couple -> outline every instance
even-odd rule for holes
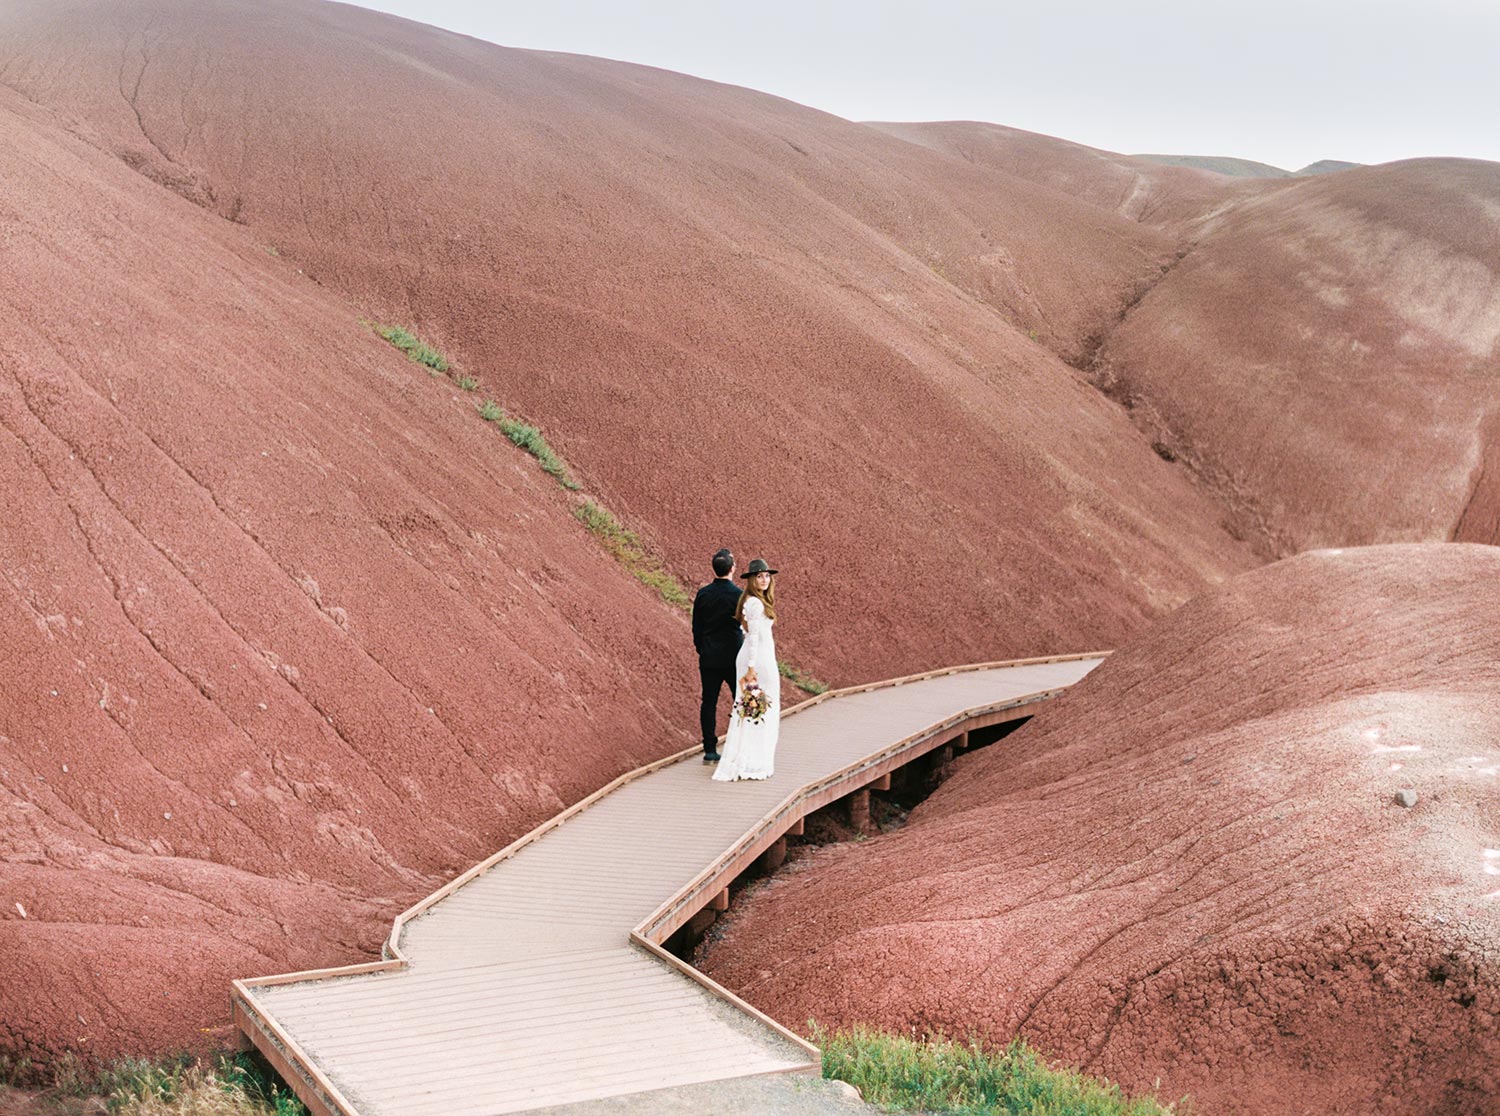
[[[734,583],[735,556],[726,548],[711,557],[715,580],[702,587],[695,597],[692,615],[693,636],[699,659],[702,688],[701,723],[705,763],[718,763],[713,780],[765,779],[772,775],[779,728],[780,704],[780,680],[771,628],[774,621],[774,571],[762,558],[753,559],[743,577],[747,584],[742,592]],[[728,685],[735,702],[722,758],[717,751],[716,714],[721,685]],[[758,720],[745,717],[742,710],[748,693],[753,701],[756,686],[771,704]]]

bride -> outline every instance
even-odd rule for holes
[[[737,682],[735,700],[722,757],[713,775],[713,780],[764,779],[772,775],[779,728],[780,702],[780,678],[776,661],[772,629],[775,617],[774,598],[774,571],[761,557],[752,560],[744,576],[748,583],[736,607],[735,616],[745,631],[745,638],[736,659]],[[757,684],[770,700],[770,707],[758,723],[743,718],[738,709],[747,687]]]

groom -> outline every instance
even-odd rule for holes
[[[692,615],[693,638],[698,655],[702,693],[700,717],[704,750],[703,763],[716,763],[720,758],[717,748],[716,717],[721,685],[728,685],[731,701],[735,694],[735,674],[736,658],[743,639],[743,633],[734,615],[741,592],[732,579],[735,563],[733,554],[725,547],[714,554],[711,561],[715,579],[698,590],[694,600]]]

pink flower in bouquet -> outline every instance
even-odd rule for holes
[[[771,707],[771,700],[757,684],[752,683],[745,687],[739,700],[735,703],[734,712],[744,720],[754,724],[760,724]]]

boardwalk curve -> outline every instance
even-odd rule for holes
[[[774,780],[717,785],[693,748],[626,774],[463,874],[395,919],[380,962],[233,982],[232,1009],[244,1041],[259,1048],[318,1116],[487,1116],[746,1075],[817,1070],[818,1050],[664,950],[661,944],[705,907],[723,909],[729,883],[812,812],[851,793],[887,785],[892,771],[979,728],[1023,717],[1085,675],[1103,656],[1091,654],[962,667],[822,694],[785,713]]]

